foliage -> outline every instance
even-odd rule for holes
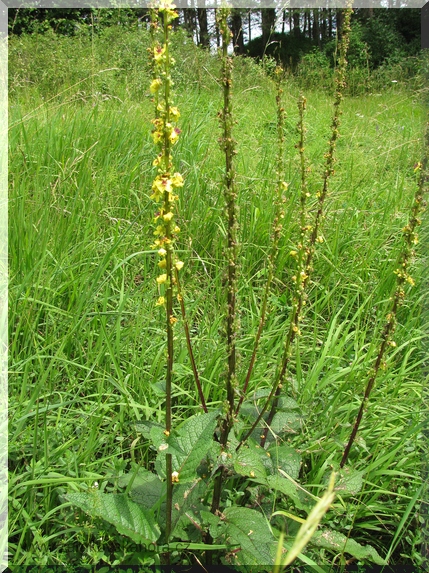
[[[125,28],[135,26],[142,18],[147,17],[147,9],[132,9],[126,8],[114,9],[80,8],[10,8],[8,12],[8,22],[9,34],[19,35],[26,34],[42,34],[51,31],[56,34],[65,36],[88,35],[94,32],[98,33],[108,27],[118,25]]]
[[[315,47],[316,43],[303,35],[296,37],[291,33],[286,33],[282,34],[277,32],[270,35],[269,43],[265,45],[262,37],[256,38],[247,44],[246,49],[248,55],[252,57],[262,58],[266,56],[275,57],[278,62],[287,69],[288,68],[295,71],[297,65],[303,55],[311,51]]]
[[[325,89],[330,88],[332,89],[334,76],[332,67],[327,56],[317,48],[313,48],[313,50],[302,57],[297,70],[297,79],[300,85],[304,89],[310,89],[315,85]]]
[[[360,68],[367,69],[370,65],[372,56],[369,46],[365,40],[365,31],[363,27],[359,22],[355,22],[351,28],[350,39],[350,44],[348,54],[348,63],[353,68]],[[334,67],[336,62],[337,45],[337,41],[334,39],[329,41],[325,44],[323,52],[329,60],[331,67]]]

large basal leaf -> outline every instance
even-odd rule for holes
[[[300,406],[299,405],[293,398],[286,396],[280,396],[279,398],[277,407],[277,411],[281,411],[288,412],[294,410],[300,410]]]
[[[205,526],[209,525],[209,532],[213,540],[218,539],[224,533],[226,526],[225,522],[221,520],[221,518],[217,515],[215,515],[210,512],[206,510],[201,510],[200,514],[203,522]]]
[[[267,481],[268,486],[274,491],[277,491],[285,495],[291,499],[295,507],[304,511],[309,512],[314,504],[313,499],[302,489],[300,487],[281,475],[277,475],[273,476],[268,476]]]
[[[171,434],[158,449],[159,453],[157,459],[157,469],[159,473],[165,476],[165,454],[172,453],[172,468],[174,472],[178,472],[179,483],[185,483],[193,481],[196,476],[196,471],[199,466],[201,461],[207,454],[213,450],[213,436],[219,414],[216,410],[210,413],[193,416],[187,420],[176,430],[171,432]]]
[[[374,548],[368,545],[362,546],[355,541],[338,532],[329,529],[325,529],[316,532],[309,543],[315,546],[333,550],[337,553],[343,552],[347,553],[360,560],[365,560],[370,561],[378,565],[387,565],[387,563],[377,552]]]
[[[266,436],[265,449],[279,438],[284,439],[285,434],[296,434],[301,430],[302,418],[298,411],[294,410],[295,411],[277,411],[273,419],[270,427]],[[258,443],[265,432],[265,425],[254,429],[250,437]],[[257,414],[253,414],[249,419],[255,418]],[[247,413],[242,415],[248,415],[250,412],[246,412]]]
[[[117,484],[121,487],[126,487],[132,479],[132,484],[129,490],[131,499],[146,509],[150,509],[158,502],[165,492],[165,485],[156,475],[142,467],[138,467],[135,472],[131,472],[120,477]]]
[[[347,467],[345,467],[339,471],[339,474],[335,486],[335,492],[344,497],[347,495],[356,495],[362,488],[363,482],[363,478],[364,470],[360,471],[357,471]]]
[[[228,545],[234,546],[239,545],[239,548],[231,547],[231,563],[237,566],[244,565],[257,565],[260,570],[271,570],[276,548],[276,543],[273,535],[265,518],[257,511],[248,508],[240,507],[231,507],[224,510],[221,519],[225,526],[222,532],[224,538]]]
[[[263,457],[267,457],[269,459],[265,450],[261,448],[257,448],[253,442],[242,446],[239,451],[233,454],[233,466],[235,471],[240,475],[259,478],[266,478],[266,471],[263,459]]]
[[[278,469],[281,469],[294,479],[297,479],[299,475],[301,464],[301,456],[292,448],[286,445],[278,446],[273,442],[265,453],[264,464],[268,471],[272,475],[278,475]],[[265,456],[268,452],[269,456]]]
[[[271,426],[271,430],[277,435],[288,434],[297,434],[301,427],[301,416],[295,412],[291,412],[279,411],[274,415]]]
[[[148,420],[144,420],[135,424],[136,429],[139,433],[140,431],[144,437],[148,439],[150,438],[150,433],[152,428],[155,427],[159,428],[164,431],[165,427],[158,423],[153,421]]]
[[[137,543],[152,543],[156,542],[160,535],[160,530],[151,513],[142,509],[139,505],[134,502],[125,494],[106,494],[95,491],[90,493],[73,493],[67,494],[66,498],[72,503],[93,517],[100,517],[115,526],[118,532],[127,536]]]
[[[178,483],[173,489],[172,531],[172,536],[185,540],[189,540],[188,535],[185,534],[185,529],[188,528],[190,535],[196,534],[196,537],[190,537],[195,540],[200,539],[201,535],[201,522],[200,511],[205,509],[202,501],[207,490],[207,485],[202,479],[198,479],[191,483],[184,484]]]

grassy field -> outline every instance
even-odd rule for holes
[[[16,565],[109,564],[148,563],[140,548],[104,521],[85,516],[62,497],[66,492],[90,490],[96,481],[100,491],[122,491],[120,479],[137,463],[152,468],[153,451],[135,427],[138,421],[164,419],[165,336],[162,310],[157,306],[156,253],[151,249],[153,204],[150,200],[154,152],[151,134],[152,108],[145,52],[147,39],[134,36],[120,40],[110,31],[102,39],[12,38],[10,48],[9,170],[10,336],[9,412],[10,416],[10,563]],[[395,281],[394,271],[416,186],[414,167],[422,155],[423,112],[418,93],[390,83],[383,89],[344,101],[337,162],[322,229],[324,241],[317,249],[307,308],[290,367],[290,394],[299,404],[300,424],[286,441],[303,456],[299,482],[315,495],[324,489],[327,471],[338,465],[362,399],[367,373],[373,364]],[[399,311],[395,342],[375,387],[348,464],[362,473],[363,487],[325,518],[325,523],[360,543],[372,545],[388,562],[419,565],[424,517],[424,424],[428,413],[422,397],[427,336],[422,304],[427,295],[427,225],[422,226],[412,273],[416,286],[407,290],[406,301]],[[221,105],[217,59],[178,41],[176,101],[181,113],[181,138],[174,150],[177,166],[186,179],[179,205],[180,257],[185,263],[182,278],[197,362],[208,407],[220,406],[226,397],[220,381],[226,365],[222,334],[225,303],[223,250],[225,230],[217,113]],[[259,66],[246,60],[235,61],[234,100],[241,235],[239,289],[241,331],[239,341],[239,374],[244,377],[257,325],[273,211],[275,172],[276,113],[274,84]],[[291,78],[285,84],[286,179],[290,184],[283,236],[268,317],[248,396],[269,387],[281,351],[290,298],[294,262],[289,253],[297,243],[299,178],[297,150],[298,86]],[[332,113],[332,94],[315,89],[307,93],[307,155],[311,169],[307,182],[312,195],[319,190]],[[181,325],[177,325],[173,415],[177,423],[200,410]],[[307,553],[319,566],[332,562],[334,553],[314,546]],[[266,516],[288,503],[274,500],[263,506]]]

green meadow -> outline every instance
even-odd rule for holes
[[[139,424],[148,421],[164,424],[166,351],[164,310],[158,306],[157,253],[152,247],[154,204],[150,198],[156,152],[151,136],[153,112],[147,52],[149,37],[145,32],[122,32],[112,28],[93,38],[59,38],[51,34],[11,38],[9,49],[9,343],[10,347],[9,382],[9,557],[11,566],[78,564],[88,569],[126,564],[153,565],[155,557],[135,540],[119,534],[111,523],[83,512],[64,497],[72,492],[124,493],[129,474],[141,468],[153,471],[156,452]],[[298,483],[315,497],[323,495],[331,469],[337,468],[350,435],[378,349],[396,279],[394,274],[417,184],[416,164],[422,159],[424,116],[419,82],[386,75],[363,93],[345,92],[335,166],[321,226],[300,333],[293,346],[288,373],[288,396],[294,404],[294,422],[280,440],[300,454]],[[338,497],[321,524],[364,546],[370,545],[386,563],[421,565],[425,520],[425,474],[427,403],[422,399],[427,373],[427,246],[429,238],[425,212],[410,272],[416,286],[407,285],[404,303],[398,311],[394,343],[385,356],[347,464],[358,483]],[[226,231],[222,182],[225,162],[218,143],[222,93],[219,78],[219,58],[199,49],[180,32],[173,38],[175,103],[180,111],[180,138],[174,149],[175,168],[185,177],[178,204],[177,222],[181,230],[176,249],[184,264],[181,280],[196,361],[208,410],[221,409],[226,397],[222,382],[226,366],[224,332],[226,301],[224,252]],[[270,65],[235,57],[233,76],[233,105],[240,235],[238,282],[238,379],[244,380],[258,325],[273,218],[276,175],[276,101]],[[297,146],[299,79],[288,75],[283,85],[285,166],[288,187],[283,230],[266,320],[247,397],[252,407],[268,394],[281,355],[290,309],[299,221],[300,166]],[[316,81],[306,89],[306,149],[310,214],[314,212],[331,128],[333,88],[318,88]],[[304,519],[306,514],[284,495],[263,496],[241,475],[223,493],[223,507],[239,506],[259,509],[274,529],[295,537],[297,521],[272,514],[280,510]],[[173,423],[176,427],[201,410],[181,320],[174,327]],[[304,550],[308,571],[370,561],[318,541]],[[196,550],[172,556],[180,564],[194,563],[203,554]]]

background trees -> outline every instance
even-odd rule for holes
[[[235,9],[231,13],[230,25],[233,35],[235,53],[259,58],[269,55],[281,60],[283,64],[294,69],[303,55],[317,49],[329,57],[332,65],[337,31],[341,29],[342,10],[326,8],[294,8],[279,10],[273,8],[259,9]],[[405,57],[418,55],[420,48],[420,9],[415,9],[359,8],[354,10],[352,22],[351,53],[351,65],[363,64],[374,70],[387,61],[396,62]],[[54,33],[72,36],[78,34],[101,32],[104,28],[116,25],[124,27],[147,26],[148,9],[105,9],[75,8],[61,9],[31,8],[31,9],[9,9],[9,33],[17,35],[23,34],[44,33],[51,29]],[[179,26],[184,27],[197,44],[208,49],[215,49],[219,44],[219,33],[216,22],[216,8],[189,8],[180,10]]]

